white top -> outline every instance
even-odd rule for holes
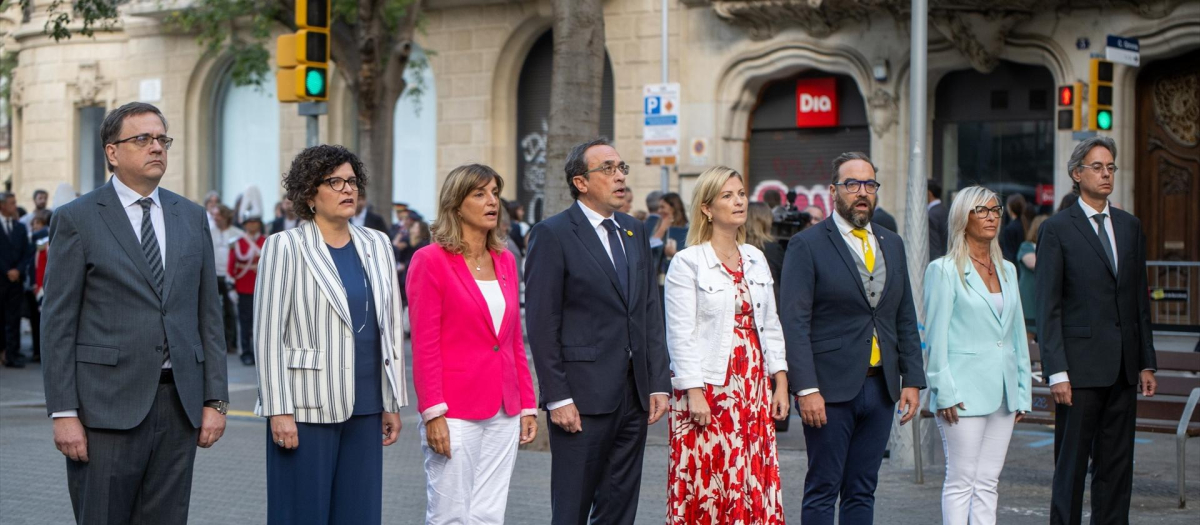
[[[506,302],[498,280],[475,280],[486,301],[492,320],[494,329],[498,336],[503,317],[506,309]]]
[[[1106,232],[1113,250],[1113,256],[1114,272],[1118,270],[1117,263],[1119,259],[1117,245],[1113,226],[1111,209],[1107,201],[1103,210],[1099,211],[1093,209],[1080,198],[1078,204],[1084,212],[1093,231],[1099,234],[1099,227],[1093,217],[1100,213],[1104,213],[1106,216],[1104,220]]]
[[[996,311],[1001,312],[1003,311],[1004,303],[1003,296],[1002,292],[998,292],[994,293],[991,293],[991,299],[995,306]]]
[[[216,229],[211,230],[211,234],[213,239],[215,262],[216,277],[223,278],[228,276],[229,254],[233,243],[245,235],[241,229],[232,226],[223,231]]]

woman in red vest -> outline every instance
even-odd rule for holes
[[[240,336],[241,359],[244,365],[252,367],[255,363],[253,344],[253,311],[255,286],[260,253],[266,237],[262,235],[263,225],[261,214],[261,206],[246,205],[247,197],[243,202],[241,217],[244,235],[234,243],[229,256],[229,275],[235,282],[234,288],[238,296],[238,315],[241,335]]]

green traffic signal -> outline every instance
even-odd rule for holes
[[[311,97],[324,97],[326,84],[325,75],[325,70],[309,68],[306,72],[305,77],[305,88],[306,96]]]
[[[1099,130],[1111,130],[1113,123],[1113,116],[1111,110],[1104,109],[1098,111],[1096,116],[1097,126]]]

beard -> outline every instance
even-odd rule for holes
[[[871,221],[873,217],[874,206],[867,196],[856,195],[853,200],[848,201],[844,199],[839,195],[835,200],[835,207],[837,212],[845,219],[857,228],[865,228]],[[868,209],[865,211],[858,210],[853,207],[860,201],[868,204]]]

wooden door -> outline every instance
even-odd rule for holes
[[[1162,266],[1151,265],[1149,278],[1152,296],[1158,295],[1152,308],[1155,312],[1155,323],[1200,326],[1200,267],[1185,264],[1200,261],[1200,49],[1183,56],[1151,63],[1140,72],[1137,83],[1136,151],[1128,152],[1136,156],[1135,187],[1136,211],[1147,236],[1147,260],[1162,261]]]

